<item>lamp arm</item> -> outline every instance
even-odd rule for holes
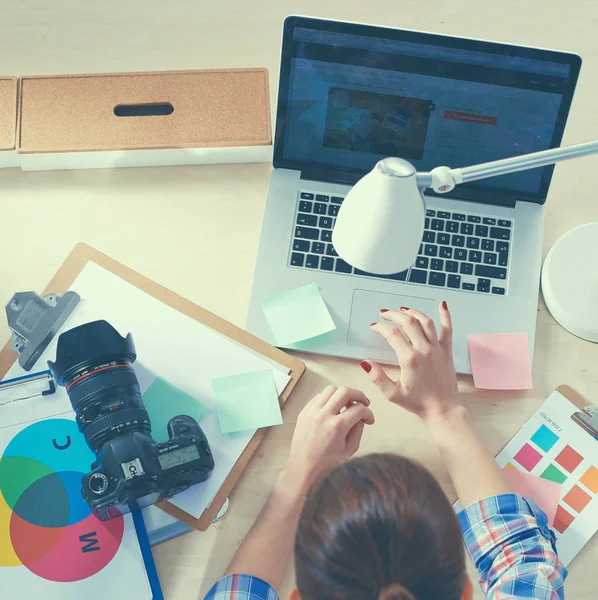
[[[437,167],[430,172],[416,173],[417,186],[423,189],[430,187],[437,193],[445,193],[450,191],[459,184],[543,166],[570,159],[598,152],[598,141],[584,143],[542,151],[461,168],[453,169],[445,166]]]

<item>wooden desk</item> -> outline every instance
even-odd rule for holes
[[[598,138],[598,48],[594,26],[598,19],[598,4],[589,0],[548,3],[544,0],[486,2],[463,0],[336,2],[276,0],[218,3],[188,0],[166,3],[155,0],[107,0],[97,3],[63,0],[45,9],[33,0],[22,0],[17,8],[0,9],[0,75],[19,75],[266,66],[270,71],[272,102],[276,97],[282,19],[294,11],[321,16],[576,51],[585,58],[564,142],[575,143]],[[42,289],[78,240],[86,242],[239,326],[244,326],[270,168],[267,164],[102,171],[22,173],[16,169],[0,170],[0,211],[3,234],[0,238],[0,305],[17,290]],[[285,462],[295,418],[304,403],[326,384],[361,386],[372,399],[378,422],[365,436],[362,451],[398,451],[418,459],[434,471],[452,499],[455,492],[423,426],[413,417],[386,402],[378,395],[355,362],[303,356],[309,370],[289,403],[284,426],[272,430],[234,494],[228,518],[203,534],[193,533],[155,548],[155,555],[167,600],[199,599],[222,572],[265,501],[274,478]],[[540,301],[534,374],[535,390],[524,394],[479,393],[467,378],[461,383],[464,396],[491,449],[497,452],[557,384],[567,383],[598,403],[598,347],[575,338],[556,325]],[[570,227],[598,219],[598,199],[590,177],[598,168],[595,156],[557,166],[546,210],[545,252]],[[598,559],[598,537],[572,563],[567,595],[578,600],[595,596],[592,574]],[[0,317],[0,338],[4,344],[9,329]],[[293,585],[290,573],[285,591]]]

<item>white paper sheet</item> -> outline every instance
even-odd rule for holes
[[[287,369],[278,365],[165,304],[94,263],[89,262],[70,288],[81,296],[81,301],[60,331],[65,331],[81,324],[104,318],[123,335],[132,332],[139,361],[138,375],[142,394],[157,374],[200,401],[209,408],[201,423],[214,455],[216,465],[210,479],[174,497],[171,502],[195,517],[199,517],[211,502],[255,432],[221,435],[214,408],[211,379],[271,368],[279,395],[290,380]],[[2,407],[2,420],[4,424],[19,423],[72,411],[65,389],[59,387],[55,395],[42,399],[27,400]],[[47,359],[55,360],[57,335],[35,365],[33,371],[47,370]],[[16,362],[6,375],[7,379],[26,374]]]

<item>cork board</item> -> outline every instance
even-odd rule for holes
[[[24,77],[19,80],[19,107],[20,125],[18,150],[22,153],[225,147],[270,145],[272,140],[267,69],[230,69],[220,70],[37,77]],[[127,114],[128,109],[142,108],[151,113],[166,107],[171,113],[165,114]],[[118,117],[114,110],[126,112]]]
[[[43,291],[42,296],[51,292],[62,294],[68,290],[87,263],[91,261],[172,308],[179,311],[277,363],[289,369],[290,380],[279,398],[280,406],[284,405],[305,371],[305,365],[297,359],[202,308],[89,246],[80,242],[73,250]],[[204,530],[208,528],[240,478],[249,462],[268,432],[268,428],[262,428],[257,431],[237,461],[211,504],[200,517],[196,518],[167,501],[159,502],[157,506],[177,519],[198,530]],[[10,348],[10,339],[0,352],[0,381],[19,356]]]
[[[0,78],[0,150],[13,150],[15,147],[17,112],[17,78]]]

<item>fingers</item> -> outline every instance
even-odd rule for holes
[[[364,421],[358,421],[350,430],[346,437],[345,451],[348,457],[349,457],[356,453],[359,448],[365,426]]]
[[[439,307],[440,323],[441,325],[439,339],[441,346],[450,352],[452,352],[452,321],[451,316],[445,301],[443,301]]]
[[[370,326],[372,331],[378,334],[386,340],[395,352],[400,362],[402,357],[404,357],[407,353],[411,352],[411,348],[409,342],[401,330],[386,323],[375,323]]]
[[[341,425],[339,425],[346,433],[361,420],[366,424],[373,425],[375,421],[373,413],[369,408],[364,405],[359,403],[353,405],[336,417]]]
[[[392,400],[400,393],[400,388],[398,383],[389,378],[381,366],[373,360],[364,361],[370,368],[368,375],[371,380],[387,399]]]
[[[420,323],[410,312],[409,310],[403,311],[390,310],[382,313],[383,317],[401,328],[407,336],[412,345],[415,349],[420,350],[429,345],[428,340]]]
[[[326,405],[331,398],[336,392],[337,388],[333,386],[328,386],[317,395],[308,403],[308,407],[310,404],[312,408],[321,408]]]
[[[335,391],[326,404],[326,409],[335,414],[339,414],[344,407],[350,408],[353,403],[360,403],[367,407],[371,403],[362,391],[344,386]]]
[[[382,318],[386,319],[402,327],[403,327],[403,321],[401,321],[401,317],[407,315],[412,317],[418,321],[427,341],[431,344],[434,345],[438,343],[438,339],[435,325],[433,320],[425,314],[415,309],[401,309],[401,311],[396,311],[392,310],[383,312],[381,311]]]

